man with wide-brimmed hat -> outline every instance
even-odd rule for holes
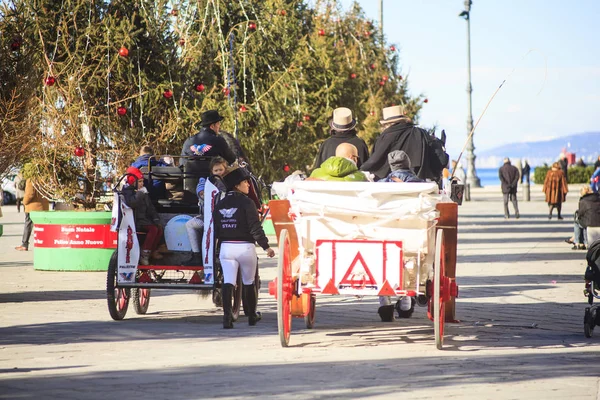
[[[220,156],[227,160],[229,163],[233,163],[236,159],[235,155],[222,137],[218,135],[220,129],[221,121],[225,118],[216,110],[209,110],[202,113],[201,120],[201,128],[200,132],[186,140],[183,146],[181,156],[205,156],[209,157]],[[186,160],[182,158],[182,165]]]
[[[425,130],[416,126],[406,114],[402,106],[391,106],[383,109],[383,118],[380,122],[384,130],[376,140],[373,149],[373,153],[368,161],[361,166],[361,170],[368,171],[373,174],[379,179],[385,178],[391,171],[388,161],[388,154],[395,150],[403,150],[411,161],[411,166],[418,178],[439,181],[443,168],[447,166],[449,160],[444,148],[444,142],[431,135]]]
[[[369,153],[367,145],[362,139],[357,136],[356,129],[357,122],[353,117],[351,110],[345,107],[335,108],[330,124],[330,128],[331,136],[321,144],[315,163],[315,168],[319,168],[323,162],[330,157],[335,156],[336,149],[342,143],[349,143],[355,146],[358,151],[358,168],[363,163],[367,161],[369,157]]]

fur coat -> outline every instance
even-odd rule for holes
[[[553,168],[547,173],[543,186],[543,191],[545,194],[546,202],[549,204],[558,204],[564,202],[566,199],[566,195],[568,191],[567,181],[563,172],[561,169]]]

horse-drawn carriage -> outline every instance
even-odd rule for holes
[[[435,342],[438,349],[442,349],[445,322],[454,321],[454,298],[459,294],[455,279],[456,255],[457,204],[439,192],[437,183],[372,183],[297,181],[290,183],[274,184],[273,189],[285,199],[269,201],[269,206],[279,245],[278,276],[269,285],[269,293],[277,298],[278,327],[281,344],[286,348],[289,344],[293,317],[304,318],[306,329],[314,327],[316,295],[381,296],[418,298],[420,303],[428,305],[428,316],[434,323]]]
[[[165,183],[164,193],[158,198],[153,199],[153,204],[159,214],[161,224],[164,228],[164,239],[168,251],[161,260],[156,260],[149,265],[140,265],[139,260],[141,244],[145,238],[144,232],[136,232],[134,220],[134,212],[125,202],[122,193],[122,189],[129,175],[124,175],[115,186],[112,223],[113,229],[118,231],[118,245],[109,262],[106,289],[109,313],[114,320],[124,319],[131,299],[136,314],[145,314],[148,309],[152,289],[179,289],[198,290],[212,294],[213,303],[218,307],[222,306],[221,290],[223,279],[217,254],[212,226],[212,210],[219,196],[219,191],[216,186],[217,176],[211,176],[209,168],[211,157],[187,157],[186,162],[179,166],[153,166],[152,160],[143,170],[144,176],[150,184],[157,181]],[[202,263],[190,262],[193,258],[185,225],[199,210],[196,188],[200,178],[208,178],[204,192],[204,232],[201,246],[202,252]],[[250,197],[256,201],[257,209],[261,207],[261,191],[268,188],[265,184],[250,173],[252,183]],[[238,274],[238,282],[233,297],[233,318],[238,319],[242,302],[241,274]],[[257,269],[255,281],[260,283]]]

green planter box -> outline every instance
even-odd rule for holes
[[[46,211],[48,212],[31,212],[30,216],[34,224],[34,269],[39,270],[70,271],[106,271],[110,258],[116,247],[116,233],[110,231],[109,226],[111,218],[111,212]]]

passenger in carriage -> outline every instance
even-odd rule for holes
[[[411,161],[406,152],[399,150],[395,150],[388,154],[388,162],[392,172],[382,181],[387,182],[423,182],[425,181],[417,177],[411,169]]]
[[[202,127],[199,133],[187,139],[184,143],[181,154],[183,156],[205,156],[210,157],[219,156],[224,158],[227,162],[232,163],[236,160],[236,156],[227,144],[224,138],[218,135],[223,118],[217,110],[208,110],[202,114],[201,125]],[[185,164],[186,159],[181,157],[180,164]]]
[[[276,254],[269,246],[268,240],[260,223],[256,205],[248,196],[250,188],[249,176],[246,171],[240,168],[235,167],[227,172],[223,178],[228,191],[224,198],[217,204],[213,213],[215,233],[215,238],[220,242],[220,252],[219,256],[223,273],[223,287],[222,292],[224,317],[222,326],[226,329],[233,329],[232,310],[232,299],[234,287],[237,281],[238,267],[241,271],[243,284],[242,293],[242,300],[246,307],[249,325],[255,325],[260,318],[260,314],[256,312],[257,299],[255,289],[256,282],[254,281],[257,265],[257,257],[255,247],[256,242],[266,251],[268,257],[272,257]]]
[[[340,143],[335,150],[335,156],[330,157],[311,173],[310,178],[329,181],[348,181],[361,182],[368,181],[367,176],[362,172],[358,170],[357,161],[359,157],[357,148],[353,144],[347,143]]]
[[[139,169],[146,174],[149,166],[153,167],[158,166],[166,166],[169,164],[162,160],[154,158],[154,153],[153,148],[147,145],[144,145],[140,148],[139,155],[131,165],[131,166]],[[165,182],[162,180],[152,180],[151,185],[146,178],[144,180],[144,185],[148,190],[150,198],[154,200],[165,197]]]
[[[202,265],[201,244],[204,227],[204,216],[203,212],[204,208],[204,191],[207,178],[199,178],[199,181],[196,190],[198,198],[199,214],[186,222],[186,228],[192,251],[192,259],[186,263],[188,264],[197,266]],[[210,166],[211,174],[221,177],[223,176],[228,166],[227,161],[221,157],[214,157],[211,161]],[[221,179],[217,179],[215,183],[218,189],[225,193],[226,189]]]
[[[122,191],[125,203],[134,210],[136,231],[146,232],[146,236],[142,246],[142,249],[139,261],[140,265],[149,265],[151,256],[155,259],[159,259],[163,257],[157,250],[160,242],[163,236],[163,231],[158,214],[152,203],[147,190],[144,186],[143,175],[139,169],[134,167],[129,167],[126,172],[128,174],[127,178],[127,184]]]

